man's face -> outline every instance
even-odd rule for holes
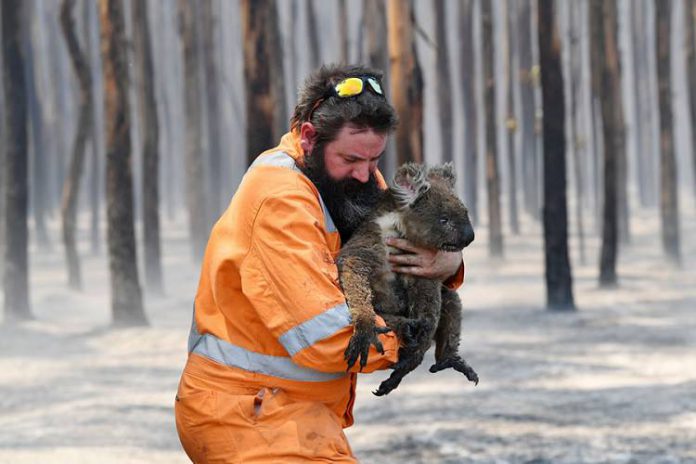
[[[370,129],[359,129],[347,125],[339,133],[336,139],[326,144],[313,144],[306,146],[305,162],[301,169],[313,182],[319,191],[344,242],[348,239],[377,203],[381,192],[375,176],[378,160],[385,148],[387,135],[379,134]]]
[[[324,161],[327,173],[333,180],[340,181],[347,179],[354,179],[359,182],[364,183],[368,182],[370,175],[374,173],[377,168],[377,164],[385,149],[387,138],[386,134],[380,134],[371,129],[359,128],[350,125],[346,125],[340,130],[336,139],[326,145],[324,149]]]

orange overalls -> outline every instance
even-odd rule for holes
[[[175,407],[177,429],[186,453],[196,463],[230,463],[357,462],[341,429],[353,423],[352,413],[358,365],[347,373],[343,354],[353,332],[350,315],[339,285],[335,259],[340,247],[340,237],[316,188],[298,169],[295,162],[302,154],[297,135],[289,132],[282,138],[279,146],[260,155],[246,173],[227,210],[213,227],[203,260],[189,343],[189,357],[180,381]],[[381,355],[372,346],[364,373],[386,368],[397,360],[398,341],[393,332],[379,336],[385,351]],[[458,286],[463,278],[463,266],[452,284]],[[377,323],[384,326],[384,321],[377,316]]]

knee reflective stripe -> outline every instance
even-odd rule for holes
[[[197,329],[194,313],[194,317],[189,338],[189,352],[198,354],[221,364],[253,372],[294,381],[321,382],[335,380],[346,376],[346,372],[327,373],[303,367],[296,364],[288,357],[267,355],[253,352],[220,339],[211,334],[200,334]]]
[[[291,356],[321,340],[328,337],[339,330],[351,324],[351,316],[346,302],[338,305],[289,330],[279,337],[279,341],[286,349]]]
[[[247,171],[248,172],[256,167],[263,166],[271,166],[288,168],[301,173],[294,159],[289,155],[284,152],[279,151],[256,158]],[[337,229],[327,208],[320,194],[319,198],[325,218],[325,228],[327,232],[332,233],[337,232]]]

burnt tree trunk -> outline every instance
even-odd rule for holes
[[[133,212],[133,190],[131,172],[131,156],[130,113],[128,107],[127,44],[122,0],[100,0],[101,45],[104,82],[104,96],[107,164],[106,173],[108,235],[112,297],[112,311],[114,326],[147,325],[142,303],[141,289],[138,280]]]
[[[519,3],[517,36],[519,55],[519,77],[521,85],[520,94],[520,120],[523,184],[524,205],[527,212],[533,217],[539,219],[540,205],[537,153],[538,149],[535,128],[536,120],[535,89],[537,77],[534,71],[532,28],[532,0],[523,0]]]
[[[618,233],[618,188],[617,184],[619,151],[622,150],[619,131],[620,117],[616,103],[621,91],[618,73],[618,51],[616,41],[616,1],[593,0],[591,7],[590,25],[592,33],[592,46],[597,50],[592,65],[600,70],[593,72],[593,77],[601,79],[595,84],[599,91],[599,96],[602,110],[604,155],[603,166],[604,177],[603,186],[602,238],[600,261],[600,271],[599,282],[601,287],[611,287],[617,284],[616,266]]]
[[[687,73],[690,101],[690,112],[692,125],[696,125],[696,35],[694,32],[694,22],[696,22],[696,0],[687,0],[686,24],[687,38]],[[696,128],[692,127],[691,136],[692,134],[692,160],[694,193],[696,193]]]
[[[347,7],[347,0],[338,0],[338,16],[337,18],[338,22],[339,42],[340,51],[339,56],[340,62],[345,64],[349,63],[349,40],[348,33],[349,15]]]
[[[202,137],[202,103],[200,75],[200,55],[198,51],[200,33],[193,9],[198,7],[199,3],[186,0],[179,0],[178,9],[181,44],[183,53],[184,79],[184,102],[186,126],[186,196],[189,215],[189,232],[192,248],[192,256],[195,262],[199,262],[202,258],[206,246],[208,226],[207,219],[209,217],[204,184],[204,159]]]
[[[2,77],[5,107],[4,112],[3,146],[4,164],[2,172],[5,191],[5,215],[3,223],[5,229],[4,282],[4,323],[11,323],[32,318],[29,301],[28,262],[28,179],[27,90],[24,72],[24,57],[21,45],[23,28],[25,2],[21,0],[2,0],[1,8],[2,50]]]
[[[681,259],[679,225],[676,162],[674,149],[672,103],[671,97],[670,39],[671,17],[671,0],[655,0],[656,23],[657,59],[659,97],[660,127],[660,199],[663,249],[669,259],[676,264],[680,264]]]
[[[423,163],[423,79],[415,45],[413,6],[410,2],[405,2],[398,0],[389,0],[387,14],[388,44],[391,67],[390,72],[390,84],[393,103],[400,120],[395,136],[397,156],[397,166],[409,161]]]
[[[222,138],[220,123],[222,114],[220,106],[220,73],[218,67],[217,45],[215,39],[215,31],[218,26],[213,10],[213,0],[205,0],[200,3],[202,15],[202,31],[205,78],[205,94],[207,106],[207,135],[209,142],[209,160],[210,175],[208,185],[208,195],[210,199],[210,216],[207,223],[212,224],[224,208],[222,180]]]
[[[283,60],[284,50],[276,4],[270,1],[269,19],[266,25],[270,46],[269,52],[271,56],[270,64],[271,84],[271,91],[274,109],[273,114],[273,142],[279,140],[287,131],[289,121],[286,106],[285,77],[283,66]]]
[[[100,110],[95,94],[98,94],[98,82],[101,77],[99,72],[100,66],[98,52],[98,42],[95,47],[95,32],[98,40],[98,32],[92,28],[98,25],[98,19],[95,13],[96,4],[88,1],[83,3],[83,25],[85,33],[85,48],[88,62],[91,62],[92,87],[90,91],[92,96],[92,115],[93,121],[91,125],[92,131],[90,135],[91,150],[89,182],[90,224],[90,239],[92,252],[95,254],[99,253],[101,240],[99,229],[100,213],[102,194],[101,190],[102,146],[102,128],[101,121],[103,114]]]
[[[270,63],[273,55],[267,27],[272,14],[270,9],[275,8],[274,2],[261,2],[250,0],[242,0],[241,4],[244,44],[244,72],[246,92],[246,103],[247,125],[246,137],[247,141],[247,159],[249,165],[263,151],[273,146],[273,126],[274,102],[271,84],[271,72]]]
[[[586,259],[583,217],[584,189],[584,172],[582,160],[586,150],[586,142],[587,138],[582,132],[582,115],[579,110],[579,102],[582,97],[582,61],[580,41],[581,33],[579,29],[580,21],[583,16],[580,9],[586,7],[577,2],[573,2],[568,5],[569,35],[570,73],[568,77],[570,81],[570,103],[569,114],[571,119],[570,126],[573,136],[568,138],[573,145],[573,168],[575,175],[575,184],[576,202],[575,209],[578,238],[578,243],[580,263],[585,265]]]
[[[540,0],[538,7],[539,41],[543,114],[543,128],[544,202],[543,213],[545,256],[545,271],[547,294],[547,307],[552,310],[575,310],[572,288],[572,278],[568,251],[565,146],[565,114],[560,54],[560,43],[553,5],[553,0]]]
[[[143,220],[143,238],[145,258],[145,284],[147,289],[158,294],[162,293],[162,277],[159,208],[159,125],[155,95],[155,78],[153,65],[152,50],[147,7],[147,2],[135,1],[132,5],[133,37],[135,52],[135,65],[137,92],[139,104],[139,113],[143,128],[142,160],[143,164],[143,204],[142,208]]]
[[[464,126],[462,131],[464,135],[464,199],[469,209],[470,218],[475,222],[479,219],[478,202],[478,119],[476,96],[476,82],[477,70],[474,46],[475,42],[474,25],[474,0],[464,0],[459,2],[458,23],[459,28],[460,72],[462,94],[463,98]]]
[[[514,93],[514,82],[513,73],[515,61],[515,21],[516,5],[515,1],[507,0],[506,9],[506,73],[505,73],[507,92],[507,99],[506,103],[507,109],[506,125],[507,131],[507,156],[509,171],[508,181],[509,207],[509,216],[511,232],[515,235],[519,235],[520,229],[517,204],[517,182],[516,161],[517,155],[515,147],[515,135],[517,128],[517,120],[515,112]]]
[[[445,0],[434,0],[435,20],[436,60],[437,81],[436,86],[440,127],[442,162],[449,162],[454,159],[453,148],[453,123],[451,79],[449,67],[449,57],[447,39],[446,12]]]
[[[363,16],[361,25],[363,32],[358,36],[363,37],[369,66],[383,71],[382,83],[385,84],[390,81],[390,68],[388,50],[385,46],[388,41],[386,7],[386,2],[379,0],[363,0]],[[381,157],[379,163],[379,169],[386,178],[391,178],[396,169],[396,155],[395,144],[389,143],[387,146],[386,156]],[[389,87],[385,85],[385,91],[390,91]],[[362,51],[362,46],[357,48]],[[358,62],[362,61],[358,58]]]
[[[79,257],[76,244],[76,221],[78,201],[85,156],[87,139],[91,130],[92,118],[92,95],[91,91],[92,83],[88,60],[78,41],[75,24],[72,14],[76,0],[63,0],[61,7],[60,20],[73,68],[78,79],[80,88],[79,93],[79,113],[70,166],[69,173],[64,182],[61,208],[63,241],[65,249],[68,274],[68,283],[71,289],[82,289],[82,282]]]
[[[493,30],[492,7],[492,0],[482,0],[481,4],[482,26],[482,54],[484,86],[484,104],[486,116],[486,177],[488,208],[489,242],[489,254],[493,257],[503,257],[502,217],[500,199],[500,181],[496,138],[496,124],[495,87]]]
[[[632,1],[631,5],[632,15],[632,35],[634,47],[634,74],[636,81],[634,97],[636,104],[638,136],[635,143],[638,148],[638,158],[639,195],[641,206],[650,207],[657,205],[657,176],[654,161],[657,157],[653,147],[653,132],[655,125],[654,105],[651,104],[654,90],[650,58],[654,57],[653,50],[654,43],[649,43],[649,36],[646,26],[653,26],[655,21],[647,21],[646,6],[646,1]]]
[[[321,57],[319,36],[319,32],[316,13],[315,9],[314,0],[305,0],[305,12],[308,34],[308,41],[309,45],[308,49],[309,55],[309,61],[310,65],[313,69],[318,68],[321,64]],[[255,2],[251,3],[264,3],[265,5],[258,6],[257,8],[271,8],[271,1]],[[244,2],[248,0],[241,0]]]

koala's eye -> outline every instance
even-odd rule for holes
[[[449,222],[449,218],[445,216],[443,216],[439,218],[440,225],[441,224],[447,224]]]

